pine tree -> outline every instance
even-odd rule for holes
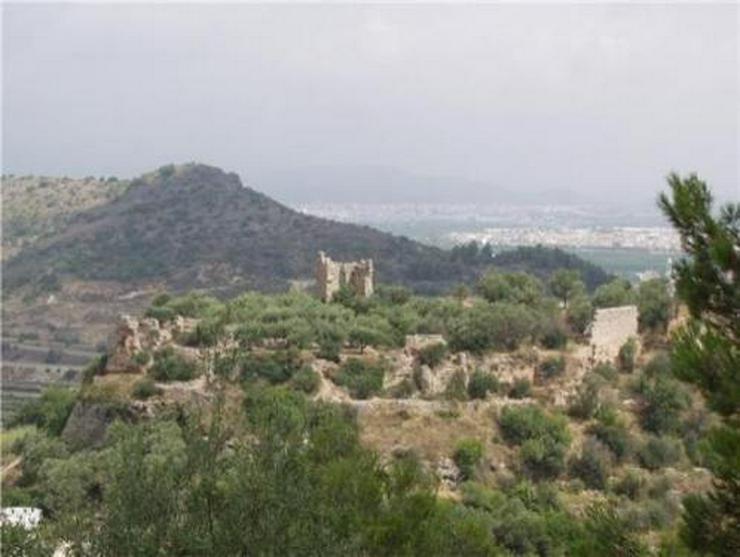
[[[658,204],[680,234],[683,249],[688,256],[673,267],[678,296],[688,307],[691,319],[673,338],[672,360],[673,370],[679,378],[697,385],[706,398],[708,405],[723,417],[723,425],[712,432],[707,438],[708,462],[714,474],[713,490],[708,495],[693,495],[686,498],[682,536],[688,546],[702,554],[727,555],[740,555],[740,288],[737,283],[740,272],[740,204],[729,203],[720,208],[718,217],[712,214],[713,199],[707,185],[694,174],[684,179],[673,173],[668,178],[671,196],[662,193]]]

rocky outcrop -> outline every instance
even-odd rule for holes
[[[140,356],[144,354],[151,353],[172,342],[173,337],[189,332],[194,326],[193,320],[187,320],[179,316],[167,325],[161,326],[158,320],[151,318],[136,319],[126,315],[121,315],[116,328],[109,341],[108,357],[104,373],[140,373],[146,370],[148,363],[147,358]]]
[[[131,419],[130,412],[123,406],[103,402],[79,401],[74,407],[66,423],[61,437],[71,446],[77,448],[93,448],[103,445],[107,437],[109,427],[117,418]]]

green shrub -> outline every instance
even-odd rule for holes
[[[144,316],[158,320],[160,323],[164,323],[174,319],[177,315],[175,311],[169,307],[165,306],[154,306],[147,309]]]
[[[584,294],[580,294],[575,296],[569,304],[566,313],[566,318],[567,322],[574,332],[578,334],[584,334],[593,318],[594,309],[588,296]]]
[[[139,400],[145,400],[153,396],[159,395],[163,392],[161,388],[157,387],[154,381],[150,378],[145,378],[140,380],[133,386],[132,395],[135,398]]]
[[[546,436],[551,437],[561,443],[568,445],[570,441],[570,435],[567,428],[567,420],[559,415],[551,415],[544,412],[540,407],[533,405],[525,405],[521,406],[508,406],[504,408],[499,419],[499,424],[506,441],[516,444],[520,444],[529,439]]]
[[[601,405],[600,395],[602,382],[601,376],[597,375],[593,373],[589,373],[584,377],[583,381],[578,387],[575,395],[570,402],[568,410],[569,415],[582,420],[592,419],[595,416]]]
[[[480,369],[476,369],[471,375],[468,382],[467,389],[468,396],[472,399],[485,399],[489,392],[493,393],[498,392],[499,387],[500,387],[498,379],[495,375],[481,371]]]
[[[541,362],[538,367],[538,371],[541,377],[545,379],[550,379],[562,374],[565,370],[566,364],[565,359],[562,355],[557,357],[550,357]]]
[[[636,296],[631,284],[628,280],[621,278],[617,278],[610,282],[599,286],[594,293],[593,300],[593,305],[599,308],[615,307],[634,304]]]
[[[194,330],[189,334],[185,340],[185,344],[189,346],[200,347],[210,347],[214,346],[218,343],[219,339],[223,337],[225,329],[223,321],[219,320],[204,320],[197,324]]]
[[[574,477],[581,479],[588,488],[602,490],[606,488],[611,469],[611,464],[612,456],[608,448],[594,438],[589,438],[584,443],[580,455],[571,459],[569,464],[570,474]]]
[[[501,273],[493,270],[480,279],[477,288],[481,295],[490,303],[502,302],[534,306],[540,301],[543,295],[543,285],[539,279],[526,273],[519,272]]]
[[[565,468],[564,458],[571,439],[567,427],[567,421],[561,416],[554,416],[547,414],[538,407],[533,405],[517,407],[511,406],[504,408],[499,419],[499,425],[505,440],[511,443],[521,445],[520,455],[526,472],[532,477],[536,479],[548,478],[556,476]]]
[[[647,486],[647,481],[643,473],[638,470],[634,470],[630,469],[614,484],[614,492],[619,495],[623,495],[632,500],[640,500],[645,494]]]
[[[525,473],[531,478],[536,480],[549,479],[555,478],[563,472],[565,468],[565,455],[568,447],[560,443],[549,437],[543,437],[527,440],[521,445],[520,456]]]
[[[521,399],[526,398],[530,396],[532,391],[532,386],[530,380],[526,378],[520,378],[515,380],[513,384],[510,388],[508,392],[508,397],[516,399]]]
[[[688,414],[684,420],[681,427],[681,435],[687,456],[695,466],[708,467],[708,455],[706,451],[702,450],[703,442],[706,437],[712,428],[713,422],[712,416],[705,410],[701,409],[697,409]]]
[[[151,376],[158,381],[189,381],[196,377],[197,373],[197,367],[194,363],[185,359],[171,347],[167,347],[157,352],[154,357],[154,361],[150,371]]]
[[[635,338],[630,338],[620,347],[617,358],[619,370],[625,373],[631,373],[634,371],[637,351],[637,344]]]
[[[641,502],[629,504],[626,508],[623,513],[625,521],[636,531],[660,530],[669,527],[677,515],[680,511],[676,503],[669,500],[649,500]]]
[[[340,360],[340,356],[343,345],[343,341],[335,338],[330,338],[326,337],[319,340],[319,349],[316,355],[320,358],[338,363]]]
[[[455,351],[468,351],[479,353],[489,349],[508,350],[515,350],[526,339],[532,337],[536,330],[538,319],[536,312],[531,308],[522,304],[500,302],[491,305],[480,303],[467,310],[461,315],[455,319],[451,320],[448,333],[450,348]]]
[[[668,437],[658,437],[652,436],[638,449],[638,459],[641,465],[649,470],[655,470],[676,464],[681,460],[682,454],[682,447],[680,442],[676,439]]]
[[[83,385],[89,384],[93,382],[95,376],[102,374],[106,366],[108,357],[106,353],[93,359],[85,368],[82,375],[82,381]]]
[[[293,376],[303,365],[300,353],[297,349],[288,349],[269,353],[247,353],[242,356],[241,361],[241,378],[248,381],[258,379],[263,379],[273,384],[283,383],[290,380]]]
[[[132,358],[132,362],[138,367],[143,367],[149,364],[151,360],[151,354],[147,351],[138,351]]]
[[[645,375],[650,378],[667,377],[672,375],[670,357],[668,353],[664,352],[659,352],[652,358],[645,367],[644,370]]]
[[[457,370],[450,379],[445,390],[445,398],[449,400],[465,401],[468,398],[465,373],[461,370]]]
[[[659,279],[654,279],[643,282],[639,285],[637,302],[639,315],[639,325],[641,330],[666,331],[671,315],[671,298],[668,292],[668,282],[664,279]]]
[[[418,360],[421,365],[427,365],[432,368],[433,368],[442,363],[447,353],[447,346],[443,343],[434,343],[421,348],[418,353]]]
[[[469,480],[473,478],[475,468],[483,457],[483,447],[480,441],[476,439],[463,439],[458,444],[454,454],[453,458],[459,469],[464,480]]]
[[[151,306],[156,307],[160,307],[164,306],[172,300],[172,296],[167,293],[161,293],[152,298]]]
[[[565,348],[568,338],[565,328],[560,321],[553,319],[547,319],[542,326],[539,337],[540,342],[543,347],[552,350]]]
[[[71,389],[51,386],[45,389],[39,397],[24,404],[19,410],[14,421],[18,424],[32,424],[46,431],[49,435],[58,436],[62,433],[67,420],[77,400],[77,392]]]
[[[600,362],[594,368],[592,372],[602,377],[610,383],[614,383],[618,378],[618,371],[611,363],[605,362]]]
[[[643,400],[643,405],[640,415],[640,423],[645,430],[658,434],[670,434],[678,432],[681,426],[680,418],[681,414],[688,406],[690,400],[688,395],[678,382],[665,376],[660,376],[653,382],[645,381],[641,382],[640,389]]]
[[[352,397],[358,399],[366,399],[382,391],[386,368],[383,362],[370,362],[356,358],[351,358],[342,364],[336,374],[334,375],[333,380],[337,385],[347,388]]]
[[[632,439],[626,426],[620,423],[610,423],[598,422],[589,428],[588,432],[592,435],[608,448],[614,456],[617,462],[621,462],[628,458],[632,453],[633,449],[633,444]]]
[[[320,378],[317,372],[316,372],[309,366],[303,366],[300,370],[293,375],[292,383],[295,388],[307,394],[313,394],[318,390],[320,383]]]

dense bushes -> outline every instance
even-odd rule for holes
[[[338,385],[347,388],[353,398],[362,399],[366,399],[378,393],[382,390],[386,370],[386,366],[384,362],[371,362],[356,358],[351,358],[342,364],[333,377],[333,381]]]
[[[508,350],[514,350],[525,340],[532,337],[536,334],[537,316],[534,310],[525,305],[501,302],[493,304],[477,304],[465,312],[457,319],[451,322],[449,328],[449,342],[452,349],[457,351],[466,350],[479,353],[489,349]]]
[[[587,487],[602,490],[606,487],[611,469],[612,461],[612,455],[608,448],[594,438],[589,438],[585,442],[579,455],[571,459],[569,465],[570,474],[582,480]]]
[[[162,389],[157,386],[151,378],[144,378],[135,383],[132,390],[132,396],[137,399],[141,400],[145,400],[162,393]]]
[[[77,395],[76,391],[60,387],[48,387],[39,398],[28,402],[20,408],[19,412],[15,418],[15,422],[19,424],[32,424],[46,431],[53,436],[60,435],[76,401]]]
[[[154,555],[162,552],[192,555],[267,555],[279,551],[297,555],[450,555],[460,552],[469,555],[493,556],[500,552],[489,528],[490,518],[479,510],[436,499],[430,479],[413,457],[402,458],[381,469],[375,455],[360,446],[355,421],[343,408],[308,403],[303,396],[287,389],[250,389],[246,408],[256,442],[232,444],[228,424],[216,414],[207,428],[184,416],[179,420],[154,420],[135,425],[114,425],[107,449],[84,454],[84,460],[46,447],[41,452],[49,465],[36,477],[49,497],[42,501],[49,514],[37,531],[40,541],[64,539],[70,552],[100,555]],[[3,529],[4,553],[26,555],[28,547]],[[29,452],[28,463],[39,461]]]
[[[507,395],[511,398],[517,399],[521,399],[526,398],[530,396],[532,392],[532,385],[529,379],[525,378],[517,378],[510,386]]]
[[[619,370],[625,373],[632,373],[635,367],[637,352],[637,343],[634,338],[630,338],[620,347],[617,358]]]
[[[481,280],[480,288],[489,302],[478,302],[469,307],[450,298],[416,297],[405,290],[391,287],[380,287],[376,296],[361,300],[352,296],[327,305],[314,297],[298,292],[269,296],[250,292],[224,303],[198,293],[176,298],[158,296],[146,314],[164,322],[179,316],[197,318],[200,323],[181,341],[192,346],[213,346],[223,337],[232,334],[243,350],[279,344],[303,349],[314,348],[320,357],[338,362],[341,348],[348,343],[362,351],[368,346],[385,347],[401,347],[407,334],[443,334],[451,350],[479,353],[488,350],[514,350],[526,341],[537,342],[553,349],[562,348],[568,340],[564,317],[554,298],[545,296],[542,284],[534,277],[521,273],[498,274],[494,273]],[[433,366],[441,362],[445,354],[444,346],[431,346],[422,350],[419,356],[421,363]],[[579,310],[575,297],[567,311]],[[590,320],[589,308],[582,319]]]
[[[468,395],[471,399],[485,399],[488,393],[494,393],[498,392],[500,385],[496,376],[490,373],[486,373],[477,368],[471,375],[468,381],[467,389]]]
[[[296,372],[292,378],[292,383],[295,388],[307,394],[314,394],[318,389],[321,381],[319,375],[309,366],[304,366],[297,372]]]
[[[583,380],[577,388],[575,395],[571,398],[568,410],[569,415],[582,420],[590,419],[595,416],[601,405],[601,388],[604,381],[601,376],[592,372],[584,376]]]
[[[296,372],[303,366],[303,362],[298,351],[294,349],[290,349],[267,353],[246,353],[241,356],[240,361],[240,375],[243,380],[263,379],[273,384],[282,383],[291,379]]]
[[[473,439],[463,439],[458,444],[453,457],[455,462],[459,469],[464,480],[472,479],[474,475],[474,470],[480,461],[483,455],[483,447],[479,440]]]
[[[520,446],[520,455],[525,473],[536,479],[555,477],[563,471],[565,465],[564,458],[571,439],[567,427],[567,423],[562,416],[551,416],[536,406],[529,405],[520,407],[505,407],[499,419],[499,425],[505,440],[509,442]]]
[[[632,454],[633,448],[633,442],[628,429],[624,424],[618,421],[600,421],[590,427],[588,431],[597,439],[611,451],[618,463],[628,458]]]
[[[671,308],[672,302],[668,291],[666,279],[653,279],[641,283],[638,289],[637,300],[639,315],[639,325],[641,330],[646,331],[657,331],[664,332],[667,328],[671,315]]]
[[[658,434],[669,434],[678,432],[681,426],[680,415],[689,406],[689,397],[682,387],[676,381],[664,376],[659,376],[653,381],[643,379],[639,387],[643,400],[643,405],[640,417],[641,426],[648,431]]]
[[[445,343],[434,343],[421,348],[418,353],[418,360],[421,365],[427,365],[432,368],[433,368],[440,364],[444,359],[447,353],[447,347]]]
[[[482,297],[491,303],[503,302],[533,306],[539,302],[543,295],[543,285],[537,278],[526,273],[518,272],[508,273],[490,272],[479,280],[478,290]]]
[[[538,369],[539,375],[544,379],[551,379],[565,372],[566,364],[564,357],[562,355],[557,357],[549,357],[539,364]]]
[[[635,301],[635,293],[630,282],[626,279],[618,278],[606,284],[599,286],[594,293],[593,300],[594,306],[598,308],[604,308],[621,306],[633,304]]]
[[[150,371],[151,376],[158,381],[188,381],[192,379],[196,376],[198,371],[195,363],[186,359],[171,347],[167,347],[157,352],[154,356],[154,361]]]
[[[679,462],[683,454],[682,446],[680,441],[674,438],[668,437],[658,437],[650,436],[644,444],[640,448],[637,455],[641,465],[650,470],[656,470],[667,466],[671,466]]]

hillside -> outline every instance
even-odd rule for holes
[[[72,369],[49,364],[47,353],[71,350],[92,353],[102,349],[118,313],[138,314],[158,293],[196,290],[223,297],[249,290],[284,291],[292,284],[310,285],[317,251],[324,250],[336,260],[372,257],[375,261],[377,283],[402,283],[421,293],[441,293],[462,282],[472,283],[492,262],[490,255],[465,258],[465,250],[449,252],[363,226],[335,222],[299,213],[242,184],[238,177],[207,165],[167,166],[134,180],[4,177],[3,184],[4,249],[9,249],[4,263],[3,308],[4,338],[12,348],[31,343],[35,350],[17,361],[5,362],[4,369],[8,374],[31,366],[54,381]],[[519,257],[516,268],[525,268],[544,278],[551,270],[537,269],[542,258],[533,258],[527,267]],[[565,267],[585,268],[585,261],[561,258]],[[496,259],[496,267],[507,269]]]
[[[3,501],[48,509],[38,539],[53,545],[60,537],[79,547],[100,544],[100,554],[130,554],[138,547],[180,547],[184,554],[269,554],[272,547],[300,547],[315,555],[613,555],[602,548],[616,538],[633,555],[664,554],[680,521],[681,496],[705,492],[713,479],[696,447],[713,418],[694,392],[676,381],[666,351],[666,337],[658,330],[635,341],[637,314],[632,314],[631,331],[589,340],[567,327],[557,348],[540,324],[565,319],[568,312],[544,299],[521,305],[514,296],[492,304],[477,298],[375,296],[371,300],[324,303],[304,293],[272,294],[249,293],[224,302],[194,293],[180,298],[159,297],[143,317],[121,319],[108,355],[86,369],[80,391],[50,389],[37,403],[24,407],[8,437],[3,474]],[[209,535],[203,525],[210,522],[217,534]],[[606,354],[602,362],[593,362],[592,354]],[[615,355],[632,345],[631,356]],[[316,536],[316,523],[329,534]]]
[[[470,266],[451,261],[444,251],[362,226],[334,222],[298,213],[243,185],[238,176],[208,166],[192,164],[178,167],[166,167],[133,181],[125,192],[109,202],[78,211],[58,234],[42,239],[8,261],[5,271],[6,285],[10,288],[26,283],[30,277],[41,277],[49,274],[86,280],[110,280],[131,282],[161,280],[170,288],[185,289],[241,282],[245,287],[278,289],[291,280],[311,278],[317,250],[324,249],[337,259],[375,258],[379,281],[404,283],[421,290],[438,291],[476,275]]]
[[[3,225],[2,250],[3,259],[9,258],[32,245],[41,239],[49,237],[65,228],[80,212],[106,203],[125,192],[128,182],[114,177],[96,179],[92,177],[77,179],[65,177],[60,178],[41,176],[2,176],[2,221]]]

